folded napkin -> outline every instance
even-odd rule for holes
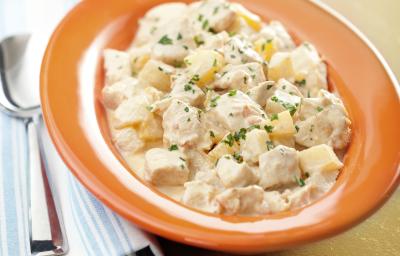
[[[41,130],[41,135],[45,156],[48,166],[48,176],[55,201],[61,211],[61,217],[66,229],[66,234],[69,246],[69,251],[67,255],[103,255],[107,256],[120,255],[162,255],[155,237],[142,231],[113,212],[101,203],[84,188],[67,169],[55,150],[49,138],[46,130],[42,123]],[[11,118],[0,112],[0,255],[6,256],[21,255],[30,255],[29,238],[28,209],[29,192],[28,187],[28,178],[27,140],[23,121]],[[0,0],[0,40],[6,36],[24,32],[32,32],[39,23],[57,22],[66,11],[74,5],[75,0],[38,0],[34,1],[22,0]],[[50,21],[43,18],[50,15],[53,17]],[[58,19],[54,19],[54,15],[58,15]],[[37,21],[36,17],[42,20]]]

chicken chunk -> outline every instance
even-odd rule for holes
[[[189,170],[184,160],[185,156],[177,150],[170,150],[158,148],[152,148],[146,152],[145,157],[145,179],[152,183],[156,185],[182,185],[188,180],[189,174]]]
[[[244,91],[246,91],[251,88],[255,87],[260,83],[265,81],[265,77],[262,65],[259,63],[253,62],[240,65],[229,65],[225,66],[217,76],[216,81],[210,85],[210,87],[218,90],[233,89],[238,89]]]
[[[277,191],[269,191],[264,193],[264,201],[268,209],[268,213],[275,213],[284,211],[288,209],[290,205],[289,204],[287,200],[282,195],[282,194]]]
[[[277,114],[286,110],[290,112],[291,116],[293,116],[297,113],[300,106],[301,100],[302,98],[298,96],[287,93],[278,89],[277,89],[271,97],[267,100],[265,108],[267,114]]]
[[[234,214],[248,215],[263,214],[269,211],[268,207],[264,200],[264,190],[260,187],[256,185],[254,185],[241,188],[231,188],[226,190],[222,193],[216,196],[216,201],[220,204],[221,208],[221,212],[228,215],[236,215]]]
[[[119,149],[126,152],[131,152],[133,153],[144,147],[144,142],[140,139],[137,133],[133,128],[129,127],[127,128],[120,129],[114,131],[112,140]]]
[[[259,33],[253,36],[253,41],[263,40],[264,43],[271,43],[273,48],[268,53],[267,45],[264,45],[264,52],[271,56],[271,55],[277,51],[288,51],[294,49],[295,45],[291,37],[286,30],[282,24],[278,21],[271,21],[269,25],[263,27]]]
[[[323,109],[315,115],[308,118],[304,121],[297,122],[298,131],[295,135],[296,144],[297,143],[306,147],[310,147],[321,144],[326,144],[331,146],[335,149],[342,149],[346,147],[350,141],[351,130],[350,129],[350,122],[343,108],[337,105],[332,105]]]
[[[181,75],[173,77],[172,88],[172,90],[170,94],[171,98],[177,99],[185,102],[193,106],[200,106],[203,102],[205,97],[205,93],[192,81],[194,76],[190,77],[184,74],[181,74]]]
[[[295,149],[279,145],[273,149],[259,156],[260,170],[260,179],[259,183],[261,187],[266,188],[279,187],[285,185],[293,184],[301,175],[301,172],[299,166],[299,161],[297,153]]]
[[[247,93],[252,100],[257,103],[262,107],[265,107],[267,99],[271,97],[274,91],[272,88],[274,87],[275,83],[276,82],[270,81],[267,81],[260,83],[256,86],[250,89],[249,89]]]
[[[201,31],[202,30],[207,31],[220,32],[226,30],[235,21],[236,14],[231,7],[231,5],[228,1],[222,0],[208,0],[197,3],[191,4],[191,11],[189,14],[191,17],[191,23],[193,27],[197,30]]]
[[[110,49],[104,49],[104,64],[106,80],[106,85],[110,85],[123,79],[131,76],[132,72],[130,62],[130,57],[128,53],[116,50]]]
[[[172,144],[177,144],[186,147],[190,147],[194,145],[200,137],[200,132],[201,126],[199,118],[199,110],[181,101],[174,99],[163,115],[163,120],[162,124],[164,131],[164,141],[171,145]]]
[[[308,43],[304,43],[291,52],[278,52],[272,55],[268,68],[268,78],[275,81],[279,80],[280,78],[284,78],[296,84],[301,92],[305,97],[313,97],[317,95],[320,89],[327,89],[327,76],[326,65],[320,58],[314,46]]]
[[[217,193],[217,189],[211,185],[208,184],[202,181],[191,181],[184,184],[185,190],[184,195],[183,193],[182,201],[184,204],[194,208],[208,212],[215,213],[220,213],[220,205],[215,201],[215,197]]]
[[[149,10],[142,19],[139,20],[139,28],[136,34],[135,39],[133,45],[137,47],[140,46],[151,43],[155,41],[164,34],[165,28],[177,22],[179,22],[182,17],[182,13],[186,13],[188,9],[187,5],[183,3],[173,2],[175,3],[167,3],[161,4]]]
[[[249,163],[254,164],[258,163],[259,159],[259,155],[267,151],[268,151],[267,143],[270,139],[268,134],[264,129],[262,130],[258,129],[254,129],[248,132],[247,132],[244,140],[240,145],[240,147],[242,154],[244,160]]]
[[[143,89],[143,86],[139,85],[138,81],[137,79],[128,77],[111,85],[105,86],[102,90],[102,99],[105,106],[109,109],[114,110],[125,100],[137,94],[140,89]]]
[[[245,163],[239,163],[230,155],[223,155],[219,160],[216,166],[216,170],[222,182],[226,188],[235,187],[243,187],[252,184],[256,182],[258,178],[254,171]]]
[[[246,128],[252,125],[257,124],[265,120],[266,115],[261,109],[259,105],[252,101],[250,97],[240,91],[233,90],[220,96],[218,96],[211,100],[210,105],[211,109],[209,110],[210,114],[215,116],[226,129],[230,131],[237,131],[241,128]]]
[[[234,36],[227,42],[223,49],[224,57],[227,63],[237,65],[250,62],[254,62],[263,63],[263,59],[261,57],[253,48],[250,42],[243,38],[238,36]]]

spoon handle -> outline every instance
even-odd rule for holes
[[[41,154],[38,132],[38,123],[39,117],[35,117],[27,122],[27,129],[29,148],[30,194],[30,234],[31,253],[35,255],[63,255],[66,251],[66,241],[64,238],[60,220],[58,216],[46,173],[44,159]]]

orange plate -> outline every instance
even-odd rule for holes
[[[324,57],[329,65],[329,79],[331,86],[341,94],[353,124],[353,137],[345,161],[345,166],[333,189],[323,198],[304,208],[272,215],[257,217],[230,217],[202,213],[188,208],[162,195],[139,179],[127,166],[111,143],[103,108],[97,99],[103,84],[101,53],[106,46],[124,50],[133,38],[138,19],[151,7],[166,1],[158,0],[145,1],[137,0],[87,0],[80,3],[67,15],[55,31],[48,46],[42,66],[41,79],[41,98],[44,117],[53,141],[65,162],[81,183],[105,204],[122,216],[146,230],[176,241],[201,247],[234,252],[257,252],[283,249],[331,236],[347,229],[363,220],[379,208],[399,184],[400,110],[399,98],[395,90],[396,82],[387,66],[366,41],[352,28],[317,4],[309,1],[241,0],[245,6],[266,19],[278,19],[298,38],[312,42]]]

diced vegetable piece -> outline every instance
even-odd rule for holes
[[[238,16],[243,18],[249,26],[253,29],[258,32],[261,28],[262,26],[262,22],[259,16],[251,12],[240,4],[232,4],[232,7]]]
[[[215,163],[218,159],[224,155],[228,154],[232,154],[237,151],[239,150],[239,146],[235,140],[230,136],[232,136],[230,133],[225,136],[223,140],[218,143],[208,154],[209,158],[210,158],[211,162]]]
[[[171,66],[159,61],[155,60],[149,60],[140,72],[138,76],[139,80],[162,91],[166,92],[170,90],[170,77],[173,72],[174,72],[174,68]]]
[[[278,52],[274,54],[273,54],[270,60],[268,67],[268,77],[270,80],[277,81],[281,78],[287,78],[294,77],[294,72],[291,59],[290,53],[286,52]]]
[[[131,63],[132,73],[134,74],[138,74],[149,60],[150,58],[150,54],[143,54],[145,55],[137,56],[133,57]]]
[[[199,50],[185,58],[185,62],[188,67],[188,72],[194,77],[193,81],[199,86],[201,87],[213,81],[215,73],[217,73],[224,65],[224,59],[222,55],[213,50]]]
[[[343,165],[334,152],[332,148],[325,144],[321,144],[304,150],[299,152],[300,166],[304,173],[308,173],[311,175],[316,172],[328,172],[335,171],[343,167]]]
[[[269,136],[267,132],[263,129],[254,129],[246,133],[246,137],[244,141],[240,145],[243,157],[243,158],[246,162],[253,163],[257,163],[259,155],[267,151],[268,149],[266,142],[269,141]]]
[[[216,166],[216,170],[223,184],[226,188],[235,187],[244,187],[248,185],[253,184],[257,181],[257,177],[251,169],[245,162],[239,163],[230,155],[223,155],[219,160]]]
[[[263,38],[261,38],[254,42],[255,50],[262,56],[264,60],[269,61],[274,53],[278,51],[278,49],[274,40],[267,40]]]
[[[292,136],[295,134],[296,130],[293,121],[292,116],[291,116],[289,111],[284,111],[277,114],[273,114],[271,117],[271,126],[273,126],[272,132],[269,134],[273,137],[285,137]]]
[[[138,129],[139,138],[146,141],[150,141],[160,139],[163,137],[162,120],[161,118],[153,113],[150,113],[147,117],[140,125]]]

